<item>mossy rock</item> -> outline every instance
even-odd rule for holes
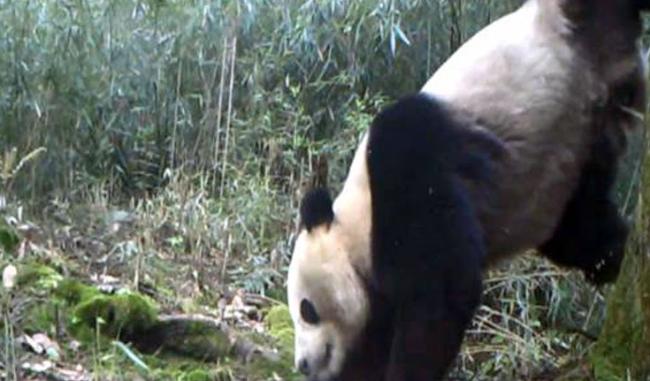
[[[147,330],[143,330],[140,334],[139,341],[142,348],[147,351],[162,350],[168,353],[193,358],[202,361],[214,362],[226,360],[232,353],[232,346],[226,333],[201,321],[179,320],[158,321]]]
[[[55,296],[70,306],[74,306],[83,301],[89,300],[95,296],[102,295],[100,291],[94,287],[86,285],[79,281],[71,279],[64,279],[54,291]]]
[[[158,307],[152,299],[146,296],[126,290],[115,294],[106,294],[101,292],[94,287],[86,285],[78,281],[66,279],[61,282],[54,293],[57,298],[67,305],[70,318],[69,327],[72,334],[83,341],[93,341],[98,332],[112,339],[127,339],[149,329],[158,321]]]
[[[277,341],[281,348],[281,351],[292,355],[292,351],[294,339],[294,334],[293,323],[290,314],[289,309],[287,305],[276,305],[269,310],[266,316],[265,321],[268,328],[269,335],[273,337]]]
[[[16,283],[18,287],[24,290],[27,289],[32,289],[36,291],[50,291],[57,288],[64,279],[64,278],[57,270],[45,265],[37,263],[26,263],[18,266],[17,282]]]
[[[273,334],[273,332],[280,331],[287,328],[293,328],[293,323],[290,314],[289,309],[287,305],[282,304],[271,307],[268,311],[265,318],[265,322],[267,325],[271,334]]]
[[[145,356],[144,358],[151,369],[151,373],[148,379],[160,381],[230,381],[234,380],[232,369],[226,364],[220,364],[218,365],[170,356],[157,354]]]
[[[103,338],[114,339],[132,343],[135,348],[145,353],[164,352],[170,354],[184,356],[203,361],[222,361],[231,354],[231,346],[228,336],[223,332],[203,322],[184,319],[172,320],[159,318],[158,306],[151,298],[135,292],[125,291],[114,294],[105,294],[90,286],[74,281],[64,281],[57,290],[58,297],[68,303],[70,319],[69,330],[75,337],[83,342],[93,342],[100,340],[101,345]]]
[[[293,328],[284,328],[275,332],[274,332],[273,336],[278,342],[283,351],[288,352],[286,353],[291,353],[294,342],[294,332]]]
[[[284,380],[297,380],[302,379],[294,372],[293,359],[293,354],[294,332],[293,325],[289,311],[288,306],[284,304],[274,306],[268,310],[265,319],[269,334],[274,340],[278,346],[280,354],[280,361],[276,362],[266,362],[262,360],[255,361],[250,367],[251,373],[260,377],[269,378],[275,374]]]
[[[88,292],[86,298],[82,297],[77,305],[72,308],[72,325],[73,331],[80,333],[89,330],[94,333],[97,329],[103,334],[111,338],[123,338],[130,339],[149,329],[157,323],[158,309],[154,302],[149,298],[141,294],[126,292],[112,295],[99,293],[94,294]]]

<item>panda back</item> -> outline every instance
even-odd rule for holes
[[[505,145],[506,154],[495,160],[492,184],[470,184],[472,197],[484,230],[489,254],[495,260],[539,245],[551,235],[566,204],[577,183],[581,168],[587,157],[591,131],[593,106],[598,98],[602,98],[604,89],[576,48],[571,44],[569,22],[561,12],[559,0],[530,0],[518,10],[498,20],[478,33],[462,46],[452,56],[426,83],[421,91],[437,98],[455,113],[470,121],[469,125],[492,134]]]

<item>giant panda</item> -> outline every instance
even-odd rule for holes
[[[628,230],[610,195],[628,131],[640,124],[645,106],[644,66],[638,42],[641,30],[640,12],[650,6],[643,0],[528,0],[517,10],[492,23],[466,42],[440,67],[418,93],[399,100],[378,114],[359,144],[342,189],[333,202],[325,188],[307,191],[300,206],[301,225],[288,272],[288,303],[295,329],[295,367],[313,381],[381,380],[400,381],[438,380],[444,377],[460,349],[465,332],[480,301],[483,271],[491,265],[533,247],[557,264],[582,270],[589,281],[598,285],[614,280],[619,270]]]

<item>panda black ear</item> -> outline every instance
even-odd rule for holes
[[[334,218],[333,205],[332,200],[328,192],[325,188],[315,188],[306,193],[301,202],[300,211],[301,224],[310,232],[315,227],[325,224],[330,225]]]

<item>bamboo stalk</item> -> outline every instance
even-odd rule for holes
[[[219,68],[216,64],[207,79],[202,68],[202,63],[199,66],[199,73],[203,84],[204,82],[203,91],[205,97],[203,114],[191,153],[192,157],[198,157],[203,158],[199,151],[201,149],[205,149],[204,139],[213,124],[214,107],[213,106],[213,96],[212,92],[215,86],[219,69]],[[202,160],[200,166],[202,169],[209,168],[210,154],[205,155],[206,163]]]
[[[220,79],[217,107],[217,125],[215,135],[215,140],[213,158],[214,165],[213,166],[214,179],[213,186],[213,194],[215,191],[220,149],[220,140],[222,120],[223,97],[225,84],[226,70],[226,63],[228,47],[227,39],[224,38],[223,44]]]
[[[222,157],[222,166],[220,190],[220,197],[223,197],[226,177],[226,171],[228,158],[228,154],[232,117],[233,95],[235,66],[237,47],[237,37],[236,34],[233,38],[232,45],[230,67],[230,77],[228,99],[228,107],[226,117],[226,125],[224,143],[224,151]]]
[[[173,124],[172,139],[170,143],[170,154],[171,156],[170,165],[173,166],[175,162],[176,154],[176,146],[178,123],[178,113],[180,94],[180,89],[182,78],[182,66],[183,60],[179,60],[177,71],[176,80],[176,96],[174,108],[174,119]]]

